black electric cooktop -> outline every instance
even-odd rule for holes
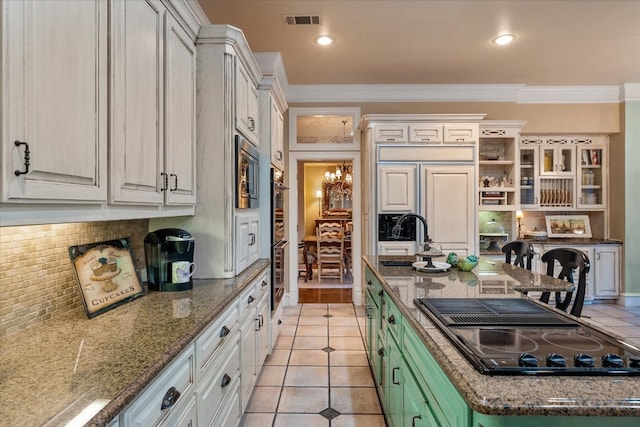
[[[640,349],[618,340],[526,299],[455,299],[422,298],[414,301],[417,307],[428,315],[480,373],[493,375],[640,375]]]

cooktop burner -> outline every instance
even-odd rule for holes
[[[545,308],[527,299],[416,299],[415,304],[428,315],[470,362],[483,374],[500,375],[640,375],[640,350],[632,346]],[[477,323],[470,322],[471,315],[477,316],[481,311],[486,320],[476,316]],[[455,319],[460,316],[464,319],[461,323]],[[533,322],[528,322],[527,317],[533,318]]]

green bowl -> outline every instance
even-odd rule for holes
[[[470,271],[477,266],[478,262],[478,260],[477,259],[473,261],[469,260],[465,258],[466,259],[462,259],[458,260],[458,262],[457,266],[459,270],[464,271]]]

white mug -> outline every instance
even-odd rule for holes
[[[191,277],[194,273],[196,269],[196,264],[188,261],[176,261],[172,263],[172,275],[171,279],[172,283],[185,283],[189,281]]]

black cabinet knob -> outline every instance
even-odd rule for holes
[[[179,391],[174,387],[172,387],[168,389],[163,398],[161,406],[161,410],[163,410],[172,407],[176,402],[180,396],[181,395]]]

